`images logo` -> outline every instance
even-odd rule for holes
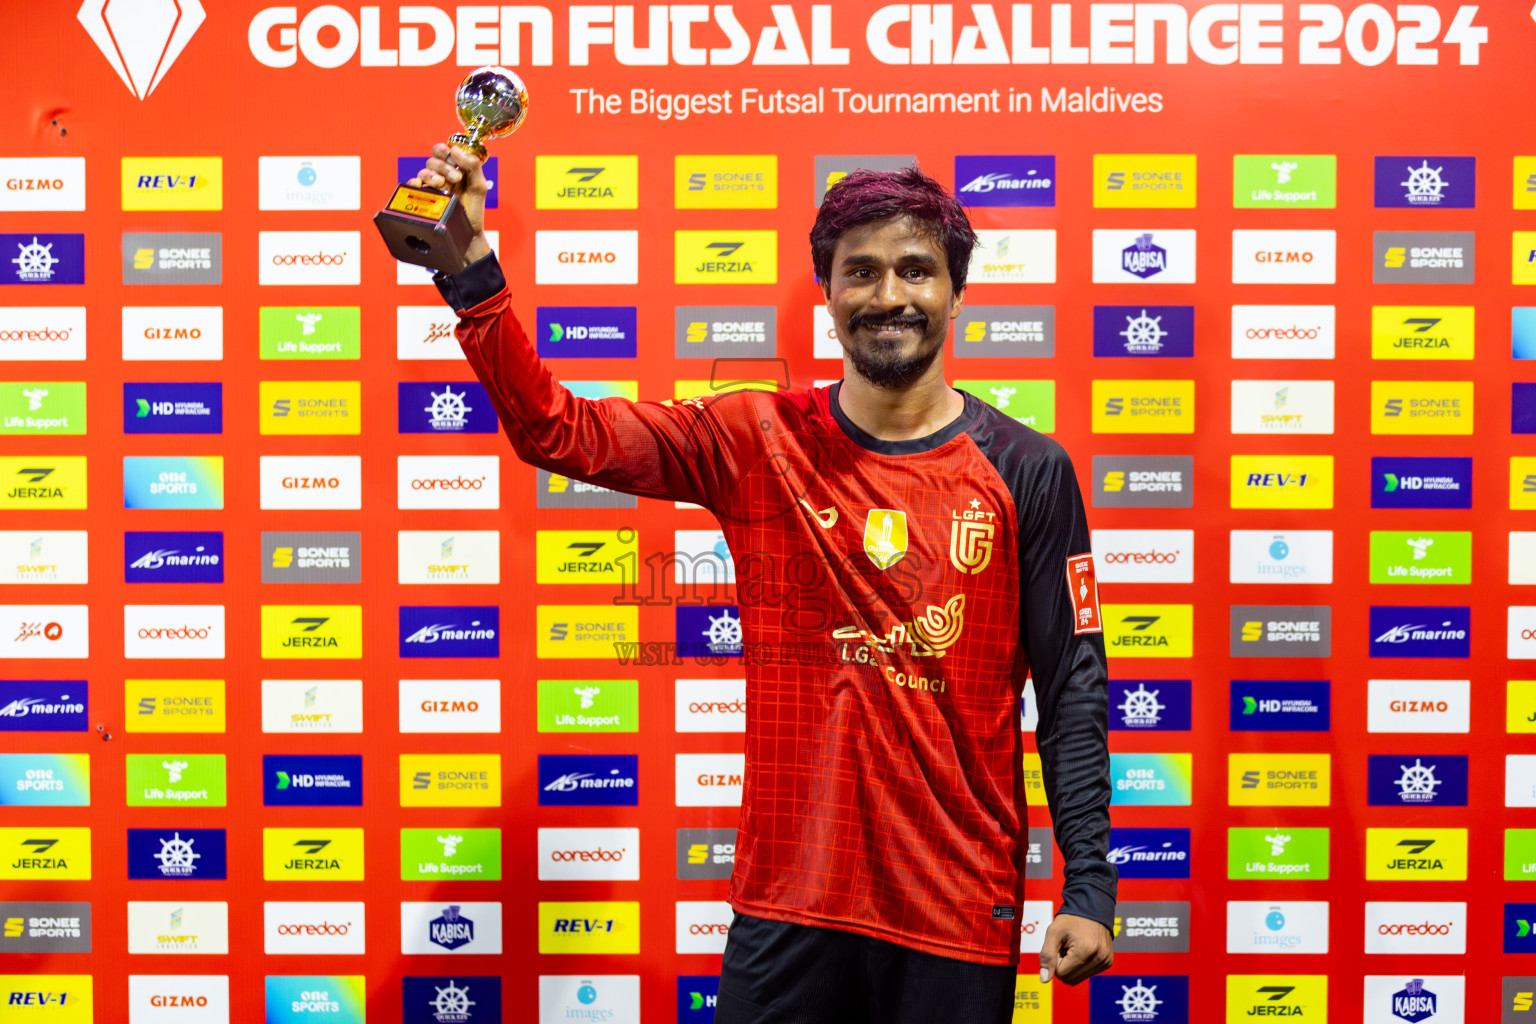
[[[1468,457],[1424,457],[1408,458],[1372,457],[1372,508],[1471,508],[1472,459]]]
[[[540,755],[538,761],[539,806],[636,806],[638,802],[638,758],[634,755]]]
[[[84,235],[80,233],[42,233],[18,234],[0,233],[0,284],[84,284]]]
[[[1314,456],[1232,455],[1231,460],[1230,502],[1231,508],[1305,509],[1329,509],[1333,507],[1334,476],[1334,459],[1332,455]]]
[[[263,806],[362,806],[362,759],[360,755],[263,755]]]
[[[1470,608],[1438,606],[1371,606],[1370,611],[1370,657],[1451,658],[1470,658]]]
[[[1193,507],[1193,458],[1189,456],[1120,456],[1094,455],[1092,466],[1094,484],[1092,498],[1093,507]]]
[[[1235,155],[1233,159],[1233,208],[1270,208],[1285,209],[1318,208],[1333,209],[1336,205],[1336,157],[1332,155]]]
[[[122,209],[126,211],[222,210],[222,157],[123,157],[121,163]]]
[[[1112,828],[1106,860],[1117,867],[1120,878],[1176,878],[1185,879],[1190,878],[1191,834],[1188,828]]]
[[[1135,605],[1121,604],[1106,604],[1102,606],[1106,647],[1112,655],[1127,657],[1186,658],[1192,656],[1193,606],[1184,604]]]
[[[161,82],[206,17],[200,0],[182,0],[174,18],[167,24],[165,19],[152,16],[159,9],[148,0],[133,0],[125,4],[111,4],[101,0],[91,0],[79,8],[76,17],[126,87],[140,100],[146,99]]]
[[[80,382],[28,382],[0,382],[0,435],[69,435],[86,433],[86,385]]]
[[[222,284],[222,234],[217,232],[191,233],[187,232],[161,233],[124,232],[122,236],[122,284],[127,285],[149,285]]]
[[[1330,802],[1331,782],[1331,760],[1328,754],[1261,753],[1261,754],[1228,754],[1228,806],[1328,806]]]
[[[1229,648],[1231,657],[1328,657],[1331,653],[1331,606],[1247,606],[1239,605],[1229,608]]]
[[[1471,584],[1471,533],[1466,531],[1370,531],[1370,583]]]
[[[1336,278],[1336,231],[1330,230],[1239,230],[1232,231],[1232,283],[1261,284],[1333,284]]]
[[[1471,284],[1475,281],[1476,241],[1474,232],[1428,231],[1405,232],[1375,231],[1373,246],[1373,282],[1379,284],[1406,283],[1440,283]]]
[[[222,583],[224,579],[224,537],[222,532],[124,532],[125,583]]]
[[[1110,712],[1109,724],[1110,730],[1141,731],[1187,731],[1190,727],[1192,706],[1189,680],[1115,680],[1110,683]]]
[[[1093,233],[1093,283],[1130,283],[1147,282],[1193,284],[1196,279],[1196,231],[1159,229],[1152,231],[1097,229]]]
[[[777,205],[778,177],[778,159],[776,155],[675,155],[674,160],[674,208],[679,209],[775,209]]]
[[[1229,583],[1325,584],[1333,582],[1333,531],[1293,531],[1231,530],[1229,536]]]
[[[1374,207],[1378,208],[1453,208],[1470,209],[1475,207],[1475,157],[1377,156],[1375,160]]]
[[[360,188],[361,159],[357,156],[319,156],[309,157],[259,156],[258,161],[258,209],[263,211],[284,210],[357,210],[361,209]]]
[[[638,208],[638,156],[562,156],[536,155],[535,160],[535,208],[560,210],[583,209],[609,210]]]
[[[1191,155],[1095,154],[1093,158],[1093,204],[1095,208],[1134,209],[1159,208],[1194,209],[1197,196],[1196,157]]]
[[[22,681],[0,680],[0,732],[83,732],[87,729],[88,682],[84,680],[50,681]]]
[[[567,284],[638,284],[638,231],[563,231],[541,230],[535,232],[535,283],[552,285]]]
[[[1462,755],[1373,755],[1368,756],[1368,804],[1372,806],[1413,807],[1436,806],[1466,806],[1468,798],[1468,756]]]
[[[964,207],[1054,207],[1056,203],[1055,156],[978,156],[956,155],[954,167],[955,195]]]
[[[1325,828],[1228,828],[1228,879],[1278,879],[1287,878],[1325,880],[1329,878],[1330,852],[1329,830]]]
[[[354,659],[362,657],[361,605],[261,605],[261,657],[269,659]]]
[[[1232,680],[1230,691],[1229,724],[1230,731],[1295,732],[1326,732],[1330,730],[1330,685],[1328,681],[1300,681]]]
[[[1092,385],[1092,429],[1094,433],[1193,433],[1195,428],[1195,382],[1191,380],[1093,380]]]
[[[222,456],[173,456],[145,457],[123,456],[124,509],[222,509],[224,505],[224,460]]]
[[[1329,942],[1329,905],[1326,901],[1290,902],[1228,901],[1227,906],[1227,940],[1226,949],[1228,953],[1327,953]]]
[[[1194,353],[1194,308],[1189,306],[1094,306],[1093,344],[1095,357],[1192,357]]]
[[[129,828],[128,833],[128,878],[133,879],[226,879],[226,834],[224,829],[147,829]]]

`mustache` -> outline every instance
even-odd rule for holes
[[[847,327],[850,332],[863,328],[878,329],[889,327],[904,328],[914,328],[925,332],[929,321],[927,316],[920,313],[903,311],[892,313],[855,313],[848,318]]]

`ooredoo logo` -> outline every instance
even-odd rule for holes
[[[1466,950],[1466,903],[1450,902],[1366,902],[1365,907],[1365,953],[1463,954]]]
[[[398,507],[403,509],[499,509],[499,456],[399,456],[398,461]]]
[[[680,732],[745,732],[746,720],[745,679],[716,679],[694,680],[680,679],[676,681],[675,702],[675,731]]]
[[[364,906],[363,902],[268,902],[263,904],[264,915],[265,953],[270,954],[361,954],[365,952],[365,927]]]
[[[361,247],[359,231],[308,232],[286,232],[264,231],[259,233],[258,247],[259,261],[259,284],[264,285],[355,285],[360,283]]]
[[[640,837],[638,828],[541,828],[538,832],[539,880],[639,880]]]
[[[1231,327],[1232,357],[1238,359],[1333,359],[1335,354],[1336,310],[1334,306],[1233,306]]]
[[[676,905],[676,953],[720,953],[724,951],[726,938],[733,913],[728,903],[707,901],[678,901]]]
[[[77,13],[78,20],[126,87],[140,100],[146,99],[160,83],[205,19],[206,14],[199,0],[180,0],[167,18],[164,5],[153,0],[86,0]]]
[[[1113,583],[1130,582],[1193,583],[1193,530],[1095,530],[1091,536],[1100,582]]]
[[[126,605],[124,609],[124,658],[169,658],[173,659],[206,658],[222,659],[225,655],[225,607],[220,605],[183,606],[147,605]]]

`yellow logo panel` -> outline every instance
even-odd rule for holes
[[[91,830],[87,827],[30,826],[26,827],[0,827],[0,879],[33,879],[88,880],[92,877]]]
[[[1092,431],[1096,433],[1193,433],[1195,428],[1195,384],[1193,380],[1093,380],[1092,385]]]
[[[1513,270],[1513,284],[1524,285],[1536,284],[1536,232],[1526,231],[1515,231],[1513,235],[1513,252],[1512,256]]]
[[[609,210],[638,208],[638,157],[634,155],[578,156],[535,156],[535,209],[571,210],[576,209]]]
[[[1233,455],[1231,459],[1230,506],[1235,509],[1248,508],[1271,509],[1332,509],[1334,493],[1334,456],[1295,456]]]
[[[149,733],[222,733],[226,731],[226,704],[225,680],[142,680],[130,679],[125,681],[125,731]]]
[[[1226,1024],[1250,1024],[1256,1018],[1269,1017],[1299,1020],[1314,1024],[1327,1024],[1328,977],[1324,975],[1301,976],[1255,975],[1226,975]]]
[[[356,659],[362,657],[361,605],[310,606],[306,605],[262,605],[261,610],[261,649],[263,659]]]
[[[122,209],[126,211],[189,211],[222,209],[222,157],[123,157],[121,164]]]
[[[260,381],[259,386],[259,432],[263,435],[357,435],[361,433],[361,391],[359,381]]]
[[[1510,509],[1515,510],[1536,510],[1536,457],[1522,456],[1513,456],[1510,460]]]
[[[1011,1024],[1052,1024],[1052,987],[1050,983],[1041,984],[1037,975],[1032,975],[1026,972],[1017,976]]]
[[[772,284],[777,282],[777,232],[770,230],[720,230],[708,231],[679,230],[675,232],[675,283],[725,284],[738,283]]]
[[[1470,360],[1474,358],[1475,306],[1374,306],[1372,310],[1372,359]]]
[[[1193,209],[1196,205],[1196,156],[1190,155],[1139,154],[1095,154],[1093,158],[1093,204],[1095,208],[1131,209],[1170,208]]]
[[[676,155],[674,167],[674,204],[677,209],[773,209],[777,208],[778,168],[777,155]]]
[[[343,881],[364,881],[364,828],[263,828],[263,879],[271,881],[308,880]]]
[[[1536,156],[1514,156],[1513,161],[1513,189],[1512,204],[1514,209],[1536,209]]]
[[[1331,784],[1331,760],[1328,754],[1257,753],[1253,754],[1229,754],[1228,783],[1228,802],[1230,806],[1326,806],[1330,804]]]
[[[747,390],[774,391],[779,390],[775,383],[761,379],[723,380],[693,379],[676,379],[674,383],[674,401],[681,401],[693,398],[701,398],[708,399],[717,395],[731,392]]]
[[[1106,650],[1111,656],[1143,658],[1192,658],[1193,620],[1193,606],[1185,604],[1103,604],[1102,617]]]
[[[906,554],[908,546],[908,536],[905,512],[891,509],[871,509],[867,511],[863,540],[864,552],[876,567],[883,571],[891,567]]]
[[[400,759],[399,793],[401,807],[499,807],[501,803],[502,782],[501,759],[498,754],[401,754]]]
[[[1469,435],[1473,433],[1473,381],[1371,381],[1371,433],[1383,435]]]
[[[1044,788],[1042,762],[1039,753],[1026,751],[1023,755],[1023,774],[1027,807],[1044,807],[1048,806]]]
[[[35,1021],[39,1024],[93,1024],[93,977],[89,975],[29,974],[0,974],[0,992],[6,993],[7,1004],[0,1004],[0,1023],[9,1024]]]
[[[87,507],[87,461],[85,456],[0,456],[0,509],[83,509]]]
[[[637,608],[600,604],[596,605],[538,605],[536,611],[536,652],[538,658],[560,659],[579,658],[617,658],[624,652],[634,653],[639,637]]]
[[[539,925],[539,954],[638,954],[640,950],[639,902],[540,902],[538,907]]]
[[[1507,684],[1506,716],[1506,731],[1510,733],[1536,733],[1536,680],[1509,680]]]
[[[1466,829],[1446,828],[1367,828],[1366,833],[1366,880],[1466,880],[1468,876],[1468,834]]]
[[[587,531],[541,530],[536,533],[536,583],[581,583],[621,585],[634,582],[637,577],[637,535],[634,529],[625,528],[615,531]]]

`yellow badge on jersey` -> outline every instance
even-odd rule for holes
[[[1466,829],[1448,828],[1417,828],[1367,828],[1366,833],[1366,879],[1406,881],[1419,880],[1448,880],[1465,881],[1468,876],[1468,833]]]
[[[364,828],[309,828],[263,828],[263,879],[271,881],[323,880],[328,881],[364,881]]]
[[[640,950],[640,904],[636,902],[540,902],[538,906],[539,954],[638,954]]]
[[[0,827],[0,879],[90,880],[92,876],[91,830],[87,827],[28,826],[24,827]]]
[[[864,551],[874,565],[883,571],[891,567],[907,553],[908,537],[906,517],[904,511],[885,509],[872,509],[867,512],[863,539]]]
[[[1328,975],[1299,976],[1295,975],[1227,975],[1226,980],[1226,1024],[1251,1024],[1258,1017],[1288,1018],[1313,1024],[1326,1024],[1328,1004]]]

